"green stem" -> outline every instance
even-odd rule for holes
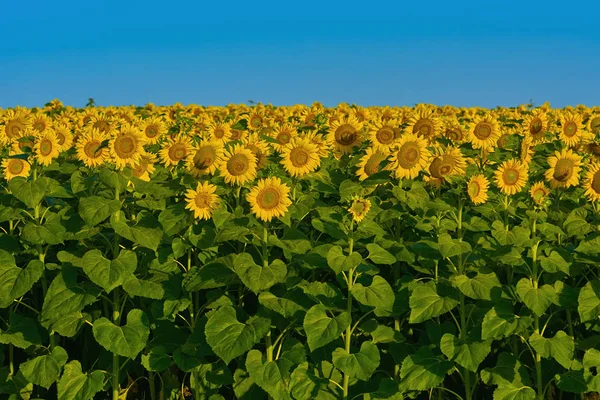
[[[120,384],[120,379],[119,375],[120,365],[119,356],[113,353],[112,378],[112,400],[119,400]],[[117,287],[113,291],[113,313],[112,318],[113,322],[116,326],[120,326],[119,300],[119,292]]]
[[[459,297],[460,301],[460,336],[462,340],[466,339],[468,330],[467,321],[467,314],[464,294],[461,292]],[[471,400],[472,396],[471,377],[471,373],[467,368],[463,368],[463,372],[462,374],[465,387],[466,400]],[[462,241],[463,237],[462,226],[462,220],[463,206],[462,199],[459,198],[459,202],[457,218],[457,230],[458,240]],[[464,267],[462,254],[459,255],[458,263],[459,273],[464,274]]]
[[[12,343],[10,344],[9,345],[9,376],[13,376],[14,374],[14,347]]]
[[[266,358],[267,362],[270,362],[274,360],[273,358],[274,348],[271,337],[271,331],[270,328],[265,337],[266,345]]]
[[[535,355],[536,385],[537,385],[537,400],[544,400],[544,392],[542,370],[541,359],[541,355],[536,350]],[[537,289],[539,285],[538,278],[537,253],[539,242],[537,242],[532,248],[532,283],[534,288]],[[535,332],[540,335],[540,321],[539,316],[534,313],[534,320]],[[532,227],[532,237],[535,241],[536,235],[536,220],[534,220]]]
[[[155,376],[154,372],[150,371],[149,372],[148,381],[149,385],[150,397],[151,400],[156,400],[157,398],[156,393],[155,380]]]
[[[354,275],[354,267],[348,272],[347,281],[348,290],[347,299],[347,312],[351,320],[352,312],[352,294],[351,292],[353,283]],[[345,349],[348,355],[350,353],[352,330],[352,321],[351,321],[346,329],[345,338]],[[344,373],[343,382],[343,398],[348,400],[349,388],[349,375],[346,373]],[[349,250],[349,255],[352,255],[353,251],[354,242],[353,237],[353,220],[350,227]]]

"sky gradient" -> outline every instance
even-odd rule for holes
[[[3,4],[0,49],[0,107],[39,106],[55,97],[72,106],[84,106],[90,96],[100,105],[165,104],[173,103],[215,105],[253,101],[280,105],[309,104],[317,100],[330,107],[342,102],[364,105],[410,105],[423,102],[445,105],[494,107],[515,105],[533,100],[538,105],[548,100],[555,107],[580,104],[600,105],[600,6],[591,1],[572,3],[510,1],[484,2],[332,2],[308,0],[291,4],[280,1],[244,2],[193,2],[115,1],[87,2],[67,0],[55,3],[36,0]]]

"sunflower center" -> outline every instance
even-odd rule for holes
[[[537,189],[533,191],[531,195],[535,202],[539,204],[542,201],[546,194],[544,189]]]
[[[378,142],[386,145],[390,144],[394,141],[395,137],[395,133],[393,129],[394,128],[386,127],[382,127],[377,131],[376,136]]]
[[[280,195],[279,191],[273,188],[266,188],[261,190],[256,199],[256,201],[260,208],[264,210],[270,210],[277,207],[280,202]]]
[[[145,162],[141,162],[134,167],[132,171],[134,176],[139,178],[140,177],[146,172],[148,164]]]
[[[446,131],[446,135],[449,139],[454,141],[458,141],[462,139],[462,132],[460,129],[456,128],[448,128]]]
[[[507,168],[503,173],[502,177],[504,185],[515,185],[518,181],[520,176],[519,171],[513,168]]]
[[[420,158],[420,149],[417,143],[411,142],[406,142],[398,151],[397,156],[398,162],[401,167],[405,169],[410,169],[416,166]]]
[[[208,208],[210,204],[210,198],[208,194],[206,193],[198,193],[195,198],[195,203],[197,207],[201,209]]]
[[[215,149],[211,146],[207,146],[201,148],[197,150],[196,154],[194,156],[193,161],[195,168],[200,169],[200,170],[205,169],[209,167],[213,164],[215,160],[217,155]]]
[[[596,134],[600,134],[600,116],[595,116],[597,117],[592,118],[590,122],[590,126],[592,133]]]
[[[473,181],[468,184],[468,192],[470,196],[474,198],[478,196],[481,190],[479,183],[475,181]]]
[[[290,133],[286,132],[281,132],[277,135],[276,140],[280,143],[278,144],[284,145],[290,142],[291,138],[291,137]]]
[[[353,213],[357,216],[361,216],[365,211],[366,207],[364,203],[359,201],[357,201],[352,205],[352,209]]]
[[[146,127],[145,131],[145,135],[149,138],[153,138],[157,136],[159,131],[157,127],[153,125],[150,125]]]
[[[354,143],[357,137],[356,130],[352,125],[348,124],[343,124],[337,128],[335,134],[335,138],[336,142],[344,146],[348,146]]]
[[[564,131],[565,136],[570,137],[572,137],[576,135],[577,131],[577,125],[575,122],[571,121],[567,121],[565,124],[563,131]]]
[[[61,146],[65,143],[66,139],[65,135],[62,133],[57,131],[56,134],[58,144]]]
[[[23,161],[19,159],[11,159],[9,163],[7,168],[10,173],[14,175],[18,175],[19,174],[24,170],[25,166]]]
[[[52,153],[52,141],[47,139],[42,139],[40,142],[40,154],[44,156],[46,156]]]
[[[110,127],[107,121],[101,120],[99,121],[98,121],[93,124],[93,127],[97,129],[101,132],[105,133],[105,132],[109,131]]]
[[[231,175],[236,176],[242,175],[248,171],[250,161],[245,154],[234,154],[227,162],[227,170]]]
[[[594,143],[589,145],[589,151],[595,156],[600,156],[600,144],[599,144]]]
[[[434,133],[434,125],[429,119],[423,118],[419,120],[418,120],[413,127],[413,133],[422,136],[426,137]]]
[[[184,158],[186,157],[187,153],[186,147],[184,144],[180,143],[174,143],[170,148],[168,154],[169,154],[169,158],[174,161],[179,161]]]
[[[117,155],[121,158],[130,158],[136,153],[137,145],[137,141],[133,136],[129,135],[121,135],[116,138],[114,148]]]
[[[593,176],[591,184],[591,188],[597,193],[600,194],[600,171],[597,171]]]
[[[241,131],[236,129],[232,129],[231,132],[231,140],[239,140],[241,136]]]
[[[96,158],[101,156],[102,154],[102,149],[100,149],[101,143],[100,141],[96,140],[92,140],[85,144],[85,145],[83,149],[87,157],[92,158]]]
[[[373,154],[366,163],[364,167],[364,171],[366,175],[370,176],[380,171],[380,165],[381,163],[386,157],[380,154]]]
[[[536,117],[531,122],[529,128],[529,130],[532,135],[536,135],[538,134],[542,131],[543,127],[543,123],[542,123],[541,119]]]
[[[45,123],[39,121],[34,124],[34,129],[38,131],[38,132],[42,132],[44,131],[46,127]]]
[[[310,160],[310,156],[309,152],[305,149],[301,147],[297,148],[294,148],[290,151],[290,155],[289,155],[291,163],[296,167],[301,167],[307,164]]]
[[[250,123],[252,127],[256,128],[260,126],[262,122],[262,118],[256,116],[252,118],[251,117]]]
[[[10,121],[6,124],[5,129],[6,135],[10,138],[18,137],[23,129],[25,127],[20,122],[16,121]]]
[[[489,138],[492,134],[492,127],[490,123],[486,122],[481,122],[476,125],[476,126],[474,130],[474,135],[480,140],[485,140]]]
[[[217,128],[214,130],[214,134],[215,138],[220,139],[224,137],[225,136],[225,132],[223,128]]]
[[[561,159],[556,162],[553,178],[560,182],[564,182],[568,181],[573,173],[573,169],[574,165],[573,161],[566,159]]]

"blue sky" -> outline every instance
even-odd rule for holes
[[[72,106],[83,106],[90,96],[100,105],[193,103],[211,105],[257,101],[282,105],[320,101],[331,107],[343,101],[363,105],[410,105],[421,102],[486,107],[517,105],[533,99],[538,105],[548,100],[553,106],[600,103],[600,6],[591,1],[564,3],[529,1],[388,2],[280,1],[212,2],[192,1],[45,1],[33,0],[28,2],[12,1],[3,3],[0,30],[0,107],[39,106],[55,97]]]

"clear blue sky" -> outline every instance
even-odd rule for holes
[[[600,104],[600,6],[597,1],[560,2],[508,1],[349,2],[304,0],[299,2],[275,1],[168,1],[88,0],[30,1],[9,0],[2,2],[0,22],[0,107],[39,106],[55,97],[72,106],[83,106],[90,96],[100,105],[193,103],[211,105],[257,101],[282,105],[320,101],[331,107],[343,101],[363,105],[410,105],[421,102],[467,106],[515,105],[532,99],[539,104],[549,100],[553,106]]]

